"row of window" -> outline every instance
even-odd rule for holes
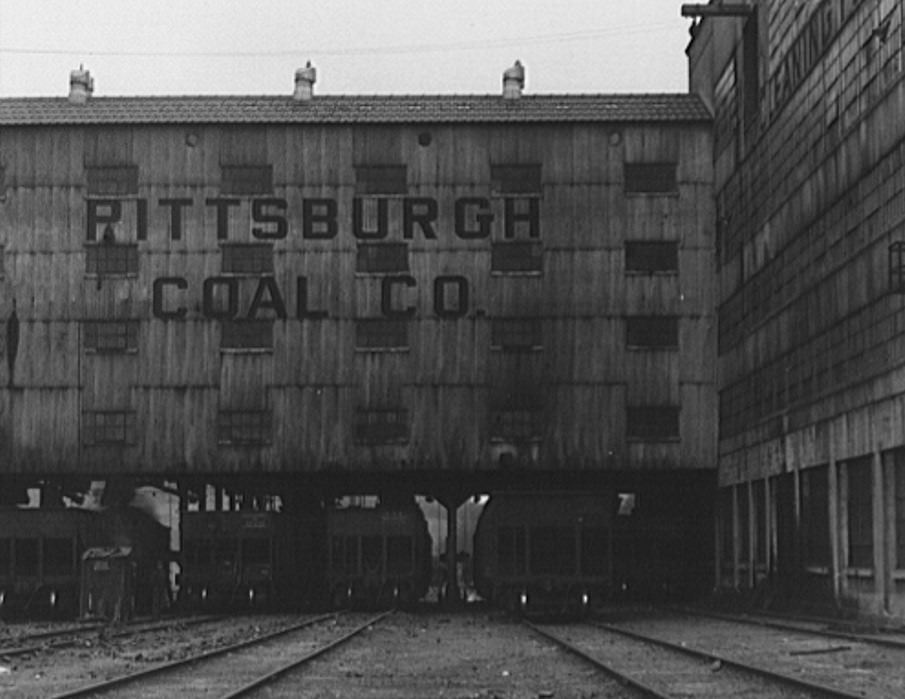
[[[393,407],[389,408],[359,408],[356,412],[354,431],[356,443],[366,445],[406,444],[409,440],[411,415],[406,408]],[[218,443],[232,445],[267,445],[272,442],[273,416],[271,410],[222,410],[218,413],[217,432]],[[95,410],[82,413],[82,443],[87,446],[116,445],[131,445],[137,443],[136,412],[131,410]],[[626,412],[626,439],[638,441],[674,441],[679,439],[679,406],[628,406]],[[492,441],[516,442],[541,441],[543,434],[543,407],[535,407],[492,410],[490,430]]]
[[[789,473],[777,479],[772,489],[776,509],[778,557],[780,563],[794,559],[793,549],[800,547],[802,565],[828,569],[832,566],[829,464],[801,470],[798,492],[798,506],[799,516],[796,535],[794,484]],[[873,569],[875,560],[874,499],[877,490],[871,456],[844,461],[837,473],[837,484],[845,505],[836,509],[844,513],[847,557],[843,564],[854,569]],[[743,487],[738,488],[736,503],[736,521],[739,531],[739,560],[746,562],[749,556],[749,526],[754,537],[754,559],[757,564],[766,564],[766,537],[765,480],[751,482],[753,511],[749,513],[748,496]],[[905,448],[883,453],[884,463],[890,466],[892,480],[881,485],[892,490],[892,496],[882,507],[892,506],[892,528],[886,532],[893,534],[894,564],[896,569],[905,570]],[[724,564],[732,561],[733,521],[732,488],[724,488],[721,494],[722,554]]]
[[[678,273],[678,243],[674,241],[627,241],[624,248],[625,272],[630,273]],[[86,274],[105,276],[130,276],[139,274],[139,244],[129,243],[86,245]],[[222,274],[245,275],[268,275],[274,273],[273,245],[267,244],[251,243],[247,244],[222,244],[220,248],[222,256],[221,268]],[[541,273],[543,268],[543,247],[540,242],[491,242],[491,271],[497,273]],[[356,273],[392,273],[409,271],[409,247],[404,243],[363,243],[358,245],[356,257]]]
[[[139,344],[139,320],[134,320],[83,321],[83,346],[90,352],[112,354],[137,352]],[[625,345],[631,349],[679,349],[679,316],[625,316]],[[401,318],[368,318],[356,320],[355,349],[375,351],[386,350],[406,350],[410,348],[409,334],[410,320]],[[539,351],[544,347],[542,320],[535,318],[492,318],[491,323],[491,349],[506,351]],[[274,346],[273,320],[228,320],[220,322],[220,348],[226,350],[272,350]]]
[[[675,194],[678,190],[676,162],[656,162],[652,163],[624,163],[624,190],[630,194]],[[269,164],[224,165],[221,168],[220,192],[229,195],[264,195],[273,193],[273,166]],[[90,196],[124,196],[137,195],[139,184],[139,168],[135,165],[119,165],[91,166],[86,168],[87,190]],[[500,195],[541,195],[543,184],[541,163],[491,165],[491,190]],[[357,192],[363,195],[406,195],[409,189],[407,166],[391,164],[355,166]]]

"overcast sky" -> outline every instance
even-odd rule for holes
[[[68,91],[69,72],[82,64],[92,72],[97,96],[149,94],[291,94],[295,70],[310,59],[318,70],[317,94],[381,94],[494,93],[500,90],[502,71],[518,58],[526,67],[526,93],[686,92],[686,49],[690,21],[679,16],[681,0],[322,0],[313,3],[300,0],[0,0],[0,96],[64,96]]]

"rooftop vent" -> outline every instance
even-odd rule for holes
[[[516,99],[521,96],[525,81],[525,70],[519,60],[516,60],[513,66],[504,71],[503,76],[503,97],[509,99]]]
[[[90,75],[89,71],[80,65],[79,69],[71,71],[70,76],[70,83],[69,102],[77,104],[85,104],[93,92],[94,86],[94,80]]]
[[[316,80],[316,70],[312,65],[310,61],[308,61],[305,68],[298,69],[295,73],[295,89],[293,97],[297,101],[307,101],[313,99],[313,87]]]

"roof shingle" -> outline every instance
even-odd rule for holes
[[[66,98],[0,98],[0,126],[33,125],[212,123],[231,124],[253,123],[312,124],[396,123],[464,123],[603,122],[683,122],[708,121],[712,118],[702,101],[695,94],[668,94],[558,95],[530,95],[508,100],[496,95],[315,96],[312,100],[299,102],[288,96],[203,96],[91,97],[85,104],[73,104]]]

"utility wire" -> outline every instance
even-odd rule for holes
[[[313,47],[302,49],[267,51],[176,51],[169,50],[135,51],[31,48],[27,47],[0,47],[0,54],[29,55],[60,55],[138,57],[244,58],[289,57],[301,55],[342,56],[432,53],[451,51],[465,51],[520,47],[530,43],[556,43],[584,41],[616,36],[657,33],[675,29],[675,23],[653,24],[615,27],[604,29],[501,39],[489,39],[442,43],[432,43],[363,47],[342,49],[323,47]]]

